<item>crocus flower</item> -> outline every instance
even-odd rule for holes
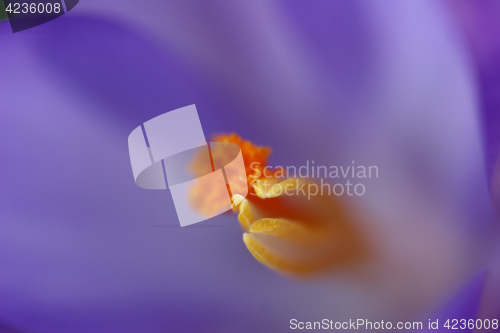
[[[80,332],[153,332],[288,331],[290,319],[307,320],[364,318],[389,321],[412,320],[437,307],[498,256],[492,250],[498,223],[492,211],[482,141],[481,92],[461,29],[446,3],[430,1],[392,2],[286,2],[275,1],[215,2],[113,1],[94,3],[88,0],[63,17],[23,33],[11,34],[7,22],[1,23],[4,68],[0,81],[2,92],[2,185],[0,247],[0,321],[21,331]],[[298,165],[314,160],[317,165],[377,165],[380,177],[366,181],[366,195],[336,198],[333,210],[350,222],[331,236],[345,235],[368,247],[347,266],[333,264],[334,270],[302,279],[277,274],[258,263],[246,249],[236,216],[228,214],[193,227],[179,228],[169,192],[145,191],[134,186],[125,141],[131,130],[157,114],[195,103],[206,134],[235,132],[258,145],[272,147],[269,165]],[[288,245],[279,248],[280,259],[267,266],[290,273],[282,258],[298,260],[290,251],[296,244],[306,252],[318,242],[307,232],[292,230]],[[268,220],[248,229],[255,234],[284,221]],[[338,262],[327,256],[315,268]],[[293,268],[309,266],[308,259]],[[494,309],[494,301],[483,306]]]

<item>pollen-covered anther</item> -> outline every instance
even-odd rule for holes
[[[212,139],[212,141],[219,142],[230,142],[239,146],[243,157],[247,179],[247,183],[250,193],[253,193],[253,188],[252,184],[264,174],[264,169],[267,165],[267,161],[272,151],[271,147],[261,146],[257,145],[248,140],[245,140],[235,133],[228,134],[223,134],[215,135]],[[217,158],[216,154],[212,157],[215,159]]]
[[[304,226],[299,222],[291,221],[284,219],[262,219],[251,225],[249,232],[244,234],[243,239],[246,246],[253,256],[260,262],[271,269],[290,274],[301,275],[309,275],[333,264],[337,255],[335,254],[339,249],[339,244],[335,242],[331,235],[324,234],[324,231],[312,229]]]
[[[290,178],[283,180],[275,178],[263,178],[256,180],[253,184],[254,191],[257,196],[262,199],[279,197],[284,194],[287,195],[292,195],[294,190],[295,190],[305,183],[305,181],[301,179],[295,178]]]
[[[245,163],[249,188],[249,193],[246,198],[240,195],[232,195],[232,210],[238,214],[238,221],[245,232],[242,237],[247,248],[256,260],[273,270],[289,275],[306,276],[356,263],[363,258],[368,251],[356,227],[355,219],[340,197],[326,195],[309,195],[303,190],[310,185],[318,186],[314,180],[297,178],[282,178],[272,171],[264,173],[263,169],[267,166],[267,159],[271,151],[270,148],[257,146],[234,134],[215,136],[214,141],[233,142],[240,146]]]

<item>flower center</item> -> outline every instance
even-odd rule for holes
[[[253,186],[253,183],[263,175],[263,171],[267,164],[268,159],[272,151],[271,147],[261,146],[257,145],[248,140],[245,140],[235,133],[231,133],[229,134],[220,134],[213,136],[212,141],[219,142],[230,142],[239,146],[241,150],[245,166],[245,170],[247,175],[247,181],[249,189],[249,193],[251,192],[255,193]]]

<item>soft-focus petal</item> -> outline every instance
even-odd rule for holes
[[[453,327],[453,318],[459,321],[456,329],[464,324],[460,320],[464,320],[469,324],[469,320],[473,320],[475,325],[484,291],[485,279],[487,275],[487,270],[484,270],[470,281],[460,290],[443,304],[440,309],[429,315],[427,319],[434,323],[437,319],[438,326],[437,329],[429,329],[428,325],[428,321],[423,320],[423,330],[417,330],[420,332],[449,332],[450,328],[443,325],[448,324]],[[466,326],[466,329],[459,328],[461,331],[470,332],[475,331]]]
[[[500,3],[494,0],[476,1],[449,1],[449,5],[454,11],[459,27],[464,33],[467,44],[469,48],[471,59],[476,69],[476,77],[479,87],[481,113],[483,117],[483,126],[485,133],[487,168],[492,192],[497,202],[500,203],[500,85],[500,31]]]

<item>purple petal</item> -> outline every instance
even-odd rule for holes
[[[453,325],[452,319],[456,319],[459,323],[457,327],[461,326],[460,320],[465,319],[467,322],[470,318],[475,321],[478,315],[484,289],[487,270],[484,270],[468,283],[465,287],[452,297],[437,311],[433,314],[429,316],[427,320],[423,320],[423,330],[418,330],[421,332],[450,332],[449,328],[443,326],[448,322],[452,327]],[[429,329],[428,324],[429,324],[428,320],[434,322],[438,321],[438,329]],[[461,329],[462,332],[472,332],[472,329],[467,328],[465,329]]]
[[[454,11],[456,19],[466,38],[472,60],[475,66],[479,88],[481,108],[485,133],[487,168],[494,194],[500,195],[500,167],[499,163],[500,141],[500,60],[500,6],[500,2],[492,0],[483,1],[449,1],[449,5]]]

